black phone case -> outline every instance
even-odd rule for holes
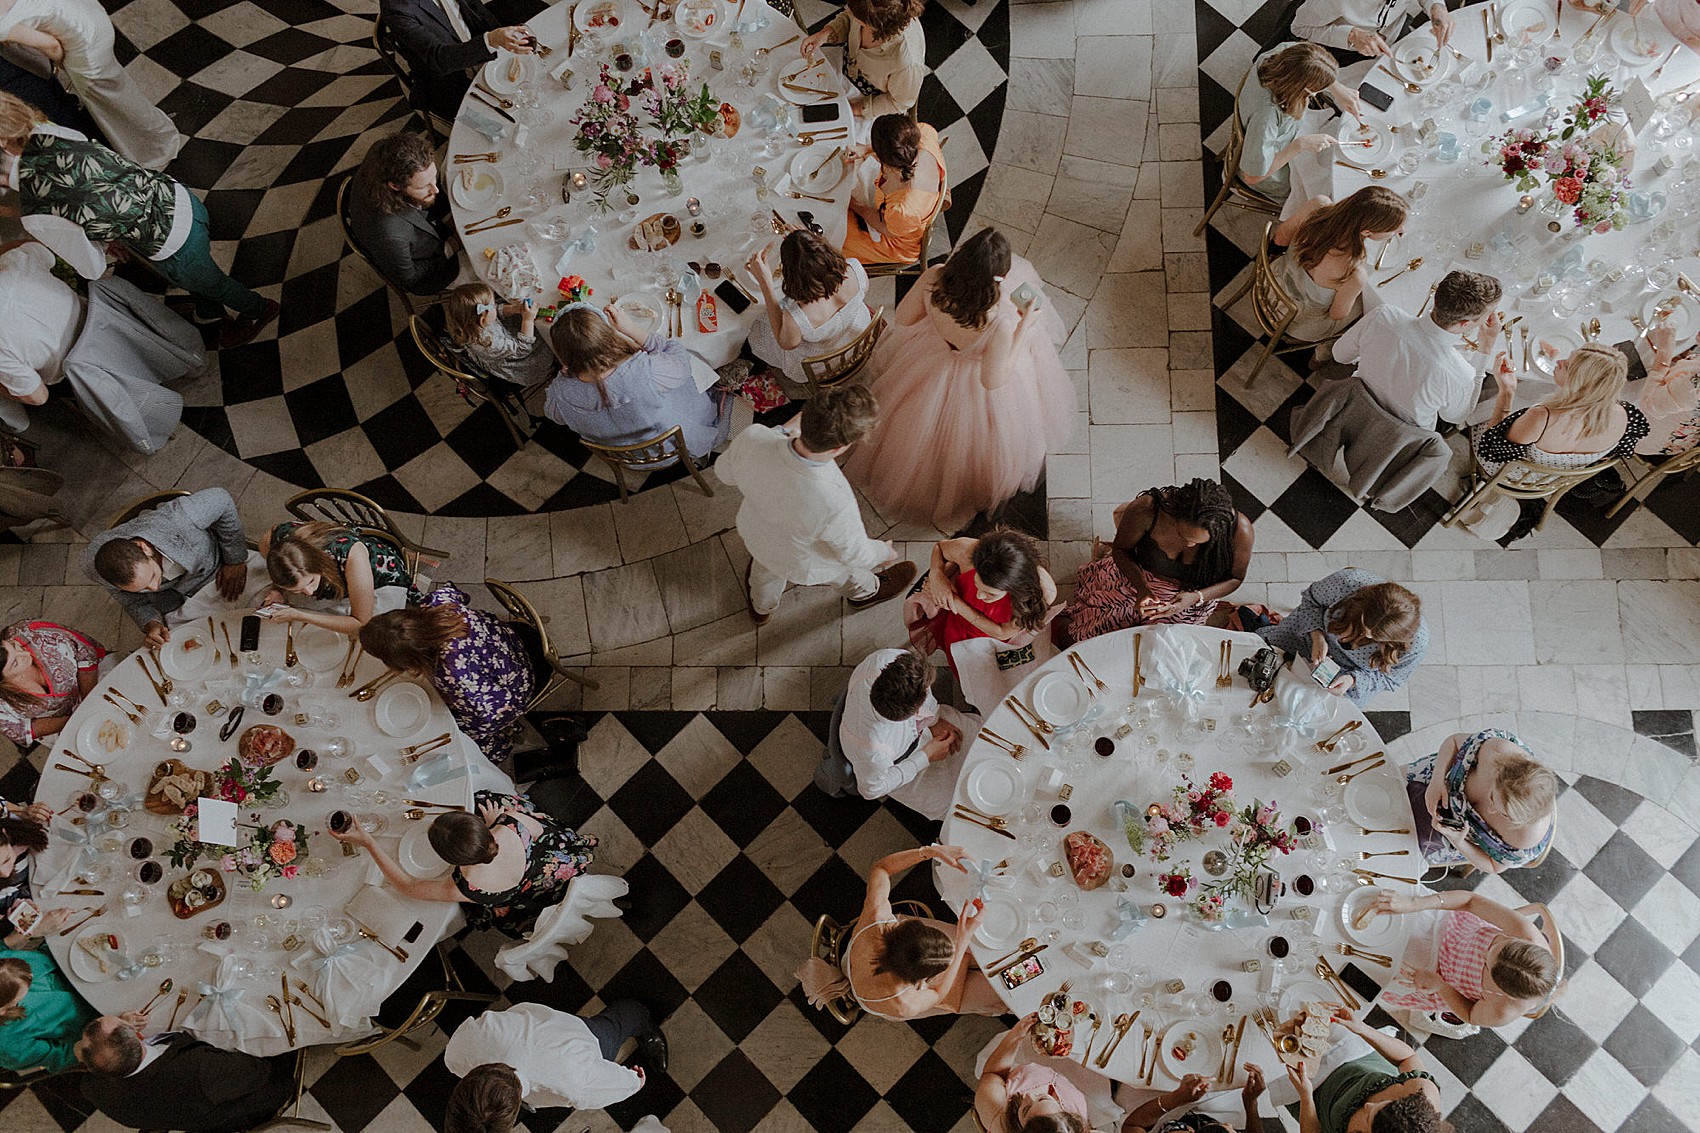
[[[729,281],[722,281],[714,290],[714,295],[735,313],[742,313],[750,307],[751,303],[748,297]]]
[[[818,123],[838,120],[840,116],[840,109],[838,103],[803,105],[801,117],[805,123]]]
[[[251,651],[258,648],[259,642],[261,619],[255,615],[248,615],[243,617],[241,624],[239,648],[244,651]]]
[[[1385,112],[1391,107],[1393,100],[1391,95],[1368,82],[1363,82],[1359,88],[1359,94],[1363,101],[1381,111]]]

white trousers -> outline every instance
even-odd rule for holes
[[[770,614],[777,609],[786,588],[791,580],[767,568],[757,559],[752,559],[749,578],[751,603],[758,614]],[[871,595],[879,588],[879,580],[872,569],[847,570],[842,577],[822,584],[836,586],[849,598],[863,598]]]

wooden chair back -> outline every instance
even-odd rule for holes
[[[858,917],[841,924],[828,914],[822,914],[816,921],[810,945],[810,955],[842,971],[845,952],[856,933]],[[848,995],[828,1002],[824,1010],[840,1024],[851,1025],[861,1012],[861,1008],[853,996]],[[900,916],[936,919],[931,908],[921,901],[900,901],[892,903],[893,912]]]
[[[585,447],[604,461],[614,472],[622,503],[629,502],[629,491],[625,474],[627,468],[644,475],[677,462],[685,467],[705,496],[713,496],[713,491],[702,477],[685,445],[681,426],[674,426],[654,437],[625,445],[611,445],[580,438]]]
[[[189,496],[191,492],[181,489],[172,489],[151,493],[133,500],[114,514],[107,524],[108,529],[128,522],[168,501]]]
[[[801,364],[805,377],[812,391],[826,391],[853,380],[867,364],[885,327],[882,306],[875,311],[869,325],[848,343],[828,353],[802,359]]]
[[[413,100],[411,65],[396,45],[380,10],[374,18],[372,37],[373,48],[388,67],[401,87],[404,99],[411,105]],[[424,119],[434,141],[447,140],[452,124],[429,110],[416,108],[416,112]]]
[[[413,1047],[418,1045],[407,1036],[430,1026],[451,1002],[492,1003],[501,998],[497,994],[468,991],[452,964],[443,944],[439,943],[433,950],[440,964],[443,986],[426,991],[400,1023],[392,1027],[378,1021],[376,1035],[341,1044],[332,1049],[339,1058],[368,1053],[397,1040]]]
[[[487,403],[496,408],[518,451],[526,446],[535,423],[527,408],[522,394],[502,388],[501,381],[477,372],[477,368],[467,360],[451,352],[444,336],[441,304],[434,304],[421,313],[409,317],[410,334],[417,349],[438,372],[456,383],[457,392],[470,404]]]
[[[1223,204],[1231,202],[1242,208],[1275,216],[1280,214],[1282,205],[1245,182],[1240,173],[1240,165],[1244,150],[1245,138],[1240,108],[1241,93],[1252,72],[1248,70],[1235,90],[1229,137],[1221,155],[1223,184],[1194,231],[1193,236],[1200,236],[1211,219]]]
[[[599,689],[598,683],[568,669],[564,664],[546,629],[548,617],[540,613],[529,599],[508,582],[487,577],[484,581],[487,588],[508,614],[509,624],[518,633],[532,660],[534,675],[534,692],[527,705],[528,712],[537,708],[567,679],[590,689]]]
[[[1443,525],[1450,526],[1462,515],[1491,493],[1519,500],[1545,500],[1545,508],[1534,530],[1541,531],[1559,501],[1568,491],[1601,473],[1619,467],[1623,458],[1610,457],[1576,469],[1558,469],[1522,460],[1509,460],[1490,477],[1483,480],[1479,463],[1472,474],[1473,489],[1443,518]]]
[[[300,522],[326,522],[354,528],[392,543],[411,574],[416,574],[422,565],[436,567],[449,557],[449,552],[422,546],[405,535],[381,506],[367,497],[347,489],[326,488],[308,490],[291,497],[286,503],[286,510]]]

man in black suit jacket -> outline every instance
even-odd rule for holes
[[[132,1128],[169,1129],[192,1133],[234,1133],[268,1120],[292,1100],[294,1090],[293,1055],[269,1059],[217,1049],[182,1032],[157,1035],[144,1042],[136,1028],[145,1018],[134,1013],[121,1017],[104,1015],[88,1023],[74,1051],[89,1072],[81,1088],[87,1101],[117,1123]]]
[[[384,276],[410,294],[431,295],[450,287],[459,272],[458,240],[449,221],[447,196],[440,189],[439,173],[431,145],[425,136],[405,130],[380,140],[369,149],[350,186],[348,208],[351,232],[357,244]]]
[[[411,101],[414,106],[452,120],[472,80],[469,71],[493,59],[498,48],[517,54],[532,54],[536,42],[523,24],[501,28],[495,15],[479,0],[381,0],[380,13],[395,45],[408,62],[412,73]],[[446,5],[454,7],[454,17]]]

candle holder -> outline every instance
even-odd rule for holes
[[[274,893],[270,899],[270,903],[273,908],[279,910],[288,909],[293,903],[293,899],[290,895],[283,893]]]
[[[192,750],[192,744],[187,738],[181,735],[173,735],[168,741],[168,747],[174,752],[179,754],[186,753]]]

